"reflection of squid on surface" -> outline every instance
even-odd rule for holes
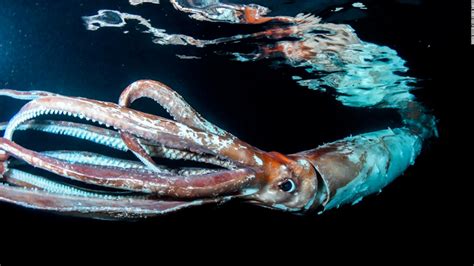
[[[270,11],[269,9],[263,6],[252,4],[243,5],[228,3],[222,3],[218,0],[194,1],[196,0],[169,0],[177,10],[191,14],[190,17],[197,20],[202,20],[216,22],[238,23],[243,24],[260,24],[272,21],[287,22],[291,22],[294,18],[285,16],[269,17],[265,17]]]
[[[321,23],[320,19],[311,15],[305,15],[301,14],[294,17],[270,17],[262,19],[262,23],[270,21],[275,21],[279,23],[271,26],[267,30],[250,34],[237,35],[208,40],[198,39],[188,35],[167,33],[164,29],[155,28],[149,21],[141,16],[112,10],[99,10],[97,15],[87,16],[83,17],[87,29],[94,31],[104,27],[123,27],[127,24],[127,20],[135,20],[147,29],[142,32],[153,35],[155,43],[163,45],[190,45],[200,47],[227,43],[244,40],[245,39],[254,40],[262,38],[277,40],[276,44],[262,45],[258,46],[259,52],[249,55],[240,55],[240,58],[248,57],[252,60],[270,57],[279,57],[283,56],[288,59],[298,61],[315,59],[317,55],[325,55],[332,52],[337,53],[344,50],[348,45],[355,44],[360,42],[358,38],[351,27],[347,25],[341,25],[329,23]],[[229,21],[221,17],[213,21],[236,23],[253,24],[243,20],[239,19],[237,15],[233,14],[235,22]],[[180,8],[180,9],[193,14],[195,19],[197,14],[204,11],[195,8],[193,9]],[[251,8],[247,6],[237,6],[243,10]],[[283,41],[287,38],[293,38],[296,40],[288,41]]]
[[[320,23],[319,19],[312,17],[308,18],[312,20],[307,20],[293,26],[288,26],[276,27],[260,33],[268,38],[277,40],[291,37],[297,40],[287,40],[277,41],[276,43],[260,47],[262,53],[259,57],[281,57],[293,61],[300,62],[304,62],[316,60],[323,55],[330,53],[341,54],[349,45],[360,43],[359,39],[354,33],[351,27],[347,25],[327,24]]]

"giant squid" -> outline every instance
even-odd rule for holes
[[[274,209],[297,213],[328,210],[345,203],[353,203],[368,195],[378,191],[404,172],[420,152],[423,140],[433,134],[429,129],[433,120],[417,102],[407,102],[404,111],[404,127],[382,130],[349,137],[309,150],[287,155],[273,151],[264,151],[241,140],[205,119],[176,92],[160,82],[149,80],[141,80],[133,83],[123,91],[117,104],[78,97],[71,97],[43,91],[30,91],[0,90],[0,95],[29,101],[9,122],[3,124],[4,135],[0,140],[0,171],[1,177],[0,200],[32,208],[97,218],[127,218],[144,217],[162,214],[197,205],[217,203],[236,200]],[[69,136],[109,147],[119,151],[131,151],[138,160],[127,160],[85,151],[47,151],[39,152],[25,148],[13,140],[14,133],[20,130],[33,130]],[[19,161],[62,177],[94,186],[95,189],[76,187],[17,169],[15,161]],[[169,119],[135,110],[129,106],[139,98],[150,98],[163,107],[174,119]],[[213,165],[217,167],[190,167],[172,168],[157,163],[159,157],[174,160],[188,160]],[[91,124],[59,120],[42,120],[41,116],[75,117]]]

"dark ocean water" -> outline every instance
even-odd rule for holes
[[[0,86],[20,90],[46,90],[68,95],[116,102],[121,91],[133,81],[144,78],[158,80],[175,89],[206,118],[251,144],[265,150],[274,150],[286,153],[297,152],[348,136],[400,124],[398,115],[390,110],[369,110],[344,107],[331,96],[298,86],[291,78],[298,71],[284,66],[275,66],[270,60],[242,63],[214,53],[214,48],[159,46],[152,43],[150,37],[132,30],[129,34],[122,34],[123,29],[103,29],[94,32],[85,30],[81,17],[95,14],[100,9],[115,9],[123,12],[138,13],[171,32],[187,34],[206,39],[253,31],[259,27],[198,22],[175,10],[165,1],[159,5],[131,7],[127,1],[49,1],[3,0],[0,9]],[[134,222],[111,222],[65,217],[0,203],[1,226],[20,235],[12,234],[11,241],[19,240],[18,236],[53,237],[72,240],[117,240],[139,242],[142,237],[168,243],[175,237],[187,246],[198,245],[200,239],[213,238],[215,243],[256,238],[264,245],[276,244],[272,241],[284,237],[282,248],[291,239],[307,238],[317,243],[355,245],[362,239],[377,242],[401,241],[413,245],[434,241],[440,236],[455,234],[443,223],[453,214],[448,204],[447,174],[452,173],[444,167],[451,134],[446,91],[455,89],[456,82],[445,77],[450,69],[457,67],[451,60],[455,50],[447,48],[457,41],[453,36],[463,36],[462,28],[445,27],[438,16],[445,7],[444,21],[456,22],[460,20],[453,6],[439,6],[431,1],[415,0],[394,1],[363,1],[369,10],[349,9],[335,15],[326,11],[335,6],[348,5],[348,1],[274,1],[268,4],[277,14],[292,15],[303,12],[321,15],[325,21],[350,24],[362,40],[388,46],[397,51],[410,68],[409,75],[419,79],[415,93],[439,119],[440,138],[428,143],[414,165],[380,194],[369,197],[360,204],[330,211],[322,215],[296,216],[238,203],[196,208],[161,217]],[[81,143],[45,135],[35,138],[23,134],[22,139],[32,147],[39,144],[58,149],[63,147],[79,147]],[[18,111],[23,102],[0,97],[0,119],[5,121]],[[143,101],[138,109],[156,113],[151,102]],[[175,54],[198,55],[202,60],[180,60]]]

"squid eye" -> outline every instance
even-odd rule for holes
[[[282,191],[290,193],[294,191],[296,189],[296,185],[293,180],[289,179],[288,179],[283,182],[279,184],[279,187]]]

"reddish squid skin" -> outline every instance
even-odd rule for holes
[[[367,133],[323,145],[315,149],[289,155],[273,152],[265,152],[242,141],[206,120],[169,87],[156,81],[142,80],[130,85],[122,94],[118,104],[36,91],[31,93],[0,89],[0,95],[31,100],[10,121],[5,130],[5,138],[0,138],[0,173],[5,184],[0,185],[0,200],[32,208],[68,213],[95,218],[114,217],[142,217],[162,214],[191,206],[237,199],[265,207],[294,212],[304,212],[317,209],[329,209],[345,203],[356,202],[361,198],[385,186],[412,164],[421,149],[421,143],[429,134],[418,128],[405,127]],[[63,127],[73,137],[75,128],[102,138],[107,137],[118,141],[122,138],[123,146],[150,161],[152,156],[143,145],[161,145],[176,152],[184,154],[182,158],[198,158],[205,155],[215,158],[216,162],[231,162],[226,169],[212,171],[208,173],[193,172],[189,175],[162,173],[145,164],[140,169],[114,165],[94,165],[88,162],[68,161],[27,149],[11,140],[15,130],[23,124],[34,126],[34,119],[44,114],[65,114],[90,119],[109,126],[114,129],[109,129],[63,121],[46,122],[42,124],[51,127]],[[9,170],[10,155],[31,165],[61,176],[89,184],[135,192],[145,193],[141,198],[90,195],[86,192],[74,192],[70,187],[62,188],[57,192],[37,180],[21,179],[21,172]],[[166,109],[175,120],[171,120],[134,110],[129,107],[132,102],[143,97],[151,98]],[[417,104],[410,104],[405,118],[412,124],[421,118],[428,126],[432,121]]]

